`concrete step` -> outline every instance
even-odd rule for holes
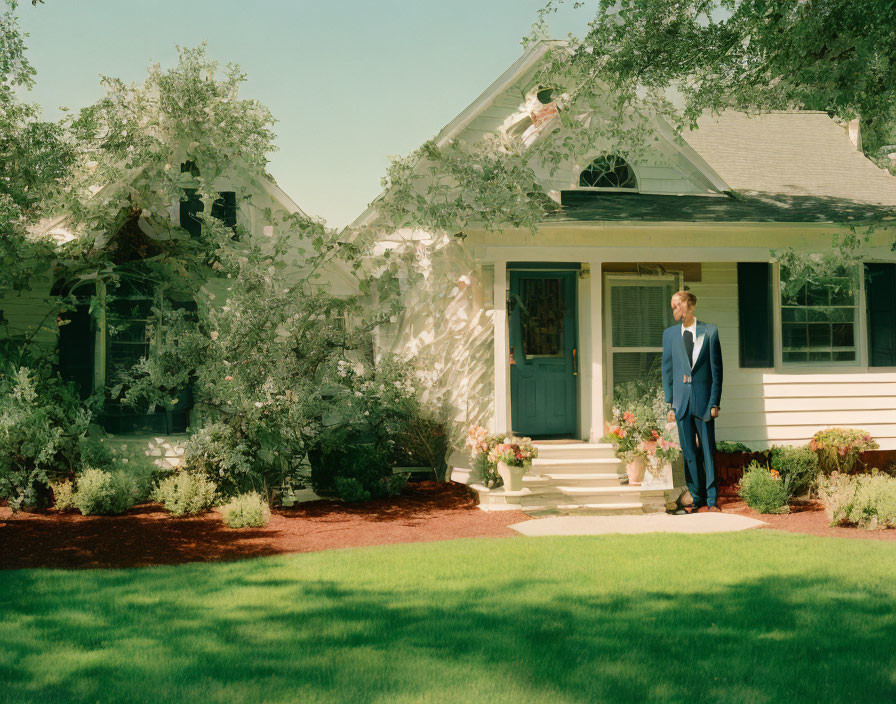
[[[566,459],[615,458],[614,450],[612,444],[598,443],[540,443],[536,441],[534,444],[538,449],[540,459]]]
[[[586,472],[576,473],[544,473],[540,476],[555,485],[561,484],[582,485],[606,487],[617,487],[622,485],[621,481],[622,477],[616,473],[590,473]]]
[[[534,461],[531,472],[541,474],[564,473],[568,474],[577,473],[622,473],[621,460],[615,457],[607,458],[566,458],[562,459],[537,457]]]
[[[577,504],[564,504],[522,507],[523,512],[533,517],[545,517],[561,515],[624,515],[641,514],[645,512],[643,504],[635,502],[624,504],[605,504],[599,503],[583,505]]]

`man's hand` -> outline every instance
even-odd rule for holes
[[[675,422],[675,415],[674,410],[670,409],[667,414],[667,422]]]
[[[712,407],[710,413],[712,418],[716,418],[718,417],[720,412],[720,408],[716,406]]]

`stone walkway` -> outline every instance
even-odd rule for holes
[[[656,532],[679,533],[706,533],[736,531],[759,527],[767,524],[762,521],[731,513],[708,513],[678,516],[662,513],[653,514],[608,516],[558,516],[531,520],[509,526],[523,535],[531,537],[542,536],[598,535],[607,534],[636,534]]]

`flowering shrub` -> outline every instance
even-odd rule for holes
[[[818,454],[820,468],[823,473],[830,474],[835,471],[846,472],[853,470],[858,461],[860,452],[876,449],[880,446],[864,430],[840,428],[829,428],[815,434],[809,444],[810,449]]]
[[[787,488],[782,480],[779,472],[764,466],[754,461],[746,468],[740,483],[739,494],[750,507],[764,514],[785,513],[789,511],[788,503],[789,496]]]
[[[867,530],[891,527],[896,527],[896,479],[874,470],[870,475],[861,475],[851,476],[835,472],[819,481],[819,494],[832,525],[847,523],[856,524]]]

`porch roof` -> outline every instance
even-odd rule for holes
[[[562,191],[560,210],[548,220],[552,222],[576,221],[725,222],[847,223],[896,220],[896,214],[893,207],[858,202],[841,198],[818,196],[752,192],[721,195],[662,195],[634,193],[580,191]]]

